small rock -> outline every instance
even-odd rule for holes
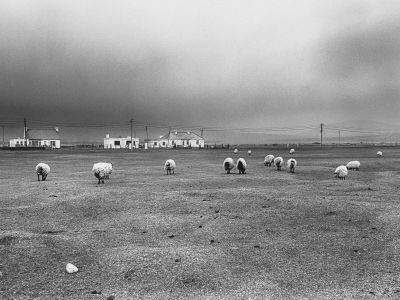
[[[107,297],[107,300],[114,300],[115,298],[115,296],[111,296]]]
[[[210,243],[214,243],[215,242],[212,238],[210,241]]]
[[[56,195],[51,195],[48,197],[59,197]]]
[[[198,228],[202,228],[204,226],[200,225],[199,224]]]
[[[78,272],[78,268],[72,264],[70,263],[69,262],[66,266],[66,269],[67,273],[71,274],[74,273]]]
[[[180,262],[181,260],[182,259],[179,258],[175,259],[175,262]]]
[[[93,290],[95,291],[91,291],[91,294],[102,294],[102,292],[100,291]]]
[[[257,249],[261,248],[260,245],[255,245],[254,248],[259,248]]]
[[[176,236],[172,234],[172,235],[167,236],[170,238],[174,238]]]

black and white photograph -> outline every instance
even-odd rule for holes
[[[0,0],[0,299],[78,299],[101,300],[144,299],[220,300],[246,299],[400,299],[400,0],[145,0]]]

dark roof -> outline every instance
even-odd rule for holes
[[[177,132],[173,131],[169,133],[160,138],[160,139],[179,140],[202,140],[203,138],[197,134],[192,132]]]
[[[60,138],[58,133],[54,130],[42,130],[28,129],[27,132],[27,137],[28,139],[45,140],[59,140]]]

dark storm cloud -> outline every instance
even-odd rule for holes
[[[323,49],[326,53],[326,62],[324,71],[334,76],[347,78],[364,74],[374,76],[376,80],[387,80],[399,75],[400,57],[400,25],[398,20],[386,20],[386,22],[377,24],[371,24],[366,28],[355,28],[341,32],[335,36],[325,44]]]
[[[398,21],[390,18],[376,23],[367,23],[340,31],[327,39],[321,48],[321,60],[319,65],[321,78],[321,82],[325,82],[325,91],[330,91],[332,100],[337,106],[342,108],[340,112],[350,118],[356,111],[359,115],[374,119],[379,117],[383,120],[395,121],[397,117],[397,112],[400,107],[399,101],[400,93],[400,39],[400,25]]]
[[[137,122],[213,126],[239,126],[306,125],[352,117],[349,108],[354,109],[363,104],[358,110],[363,118],[395,117],[389,105],[376,105],[376,100],[384,99],[393,106],[398,95],[399,27],[396,17],[386,18],[393,5],[388,2],[379,5],[369,1],[320,1],[309,0],[299,3],[291,1],[179,1],[122,1],[115,3],[104,1],[34,1],[34,6],[20,0],[6,4],[0,12],[0,117],[46,119],[52,121],[128,122],[132,116]],[[369,20],[371,11],[381,11],[380,15]],[[364,19],[360,27],[346,25]]]

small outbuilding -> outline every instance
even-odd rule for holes
[[[111,137],[108,133],[104,139],[104,148],[107,149],[132,149],[132,143],[133,145],[133,149],[139,148],[139,138],[131,138],[130,136],[124,137],[115,137],[117,138]]]

